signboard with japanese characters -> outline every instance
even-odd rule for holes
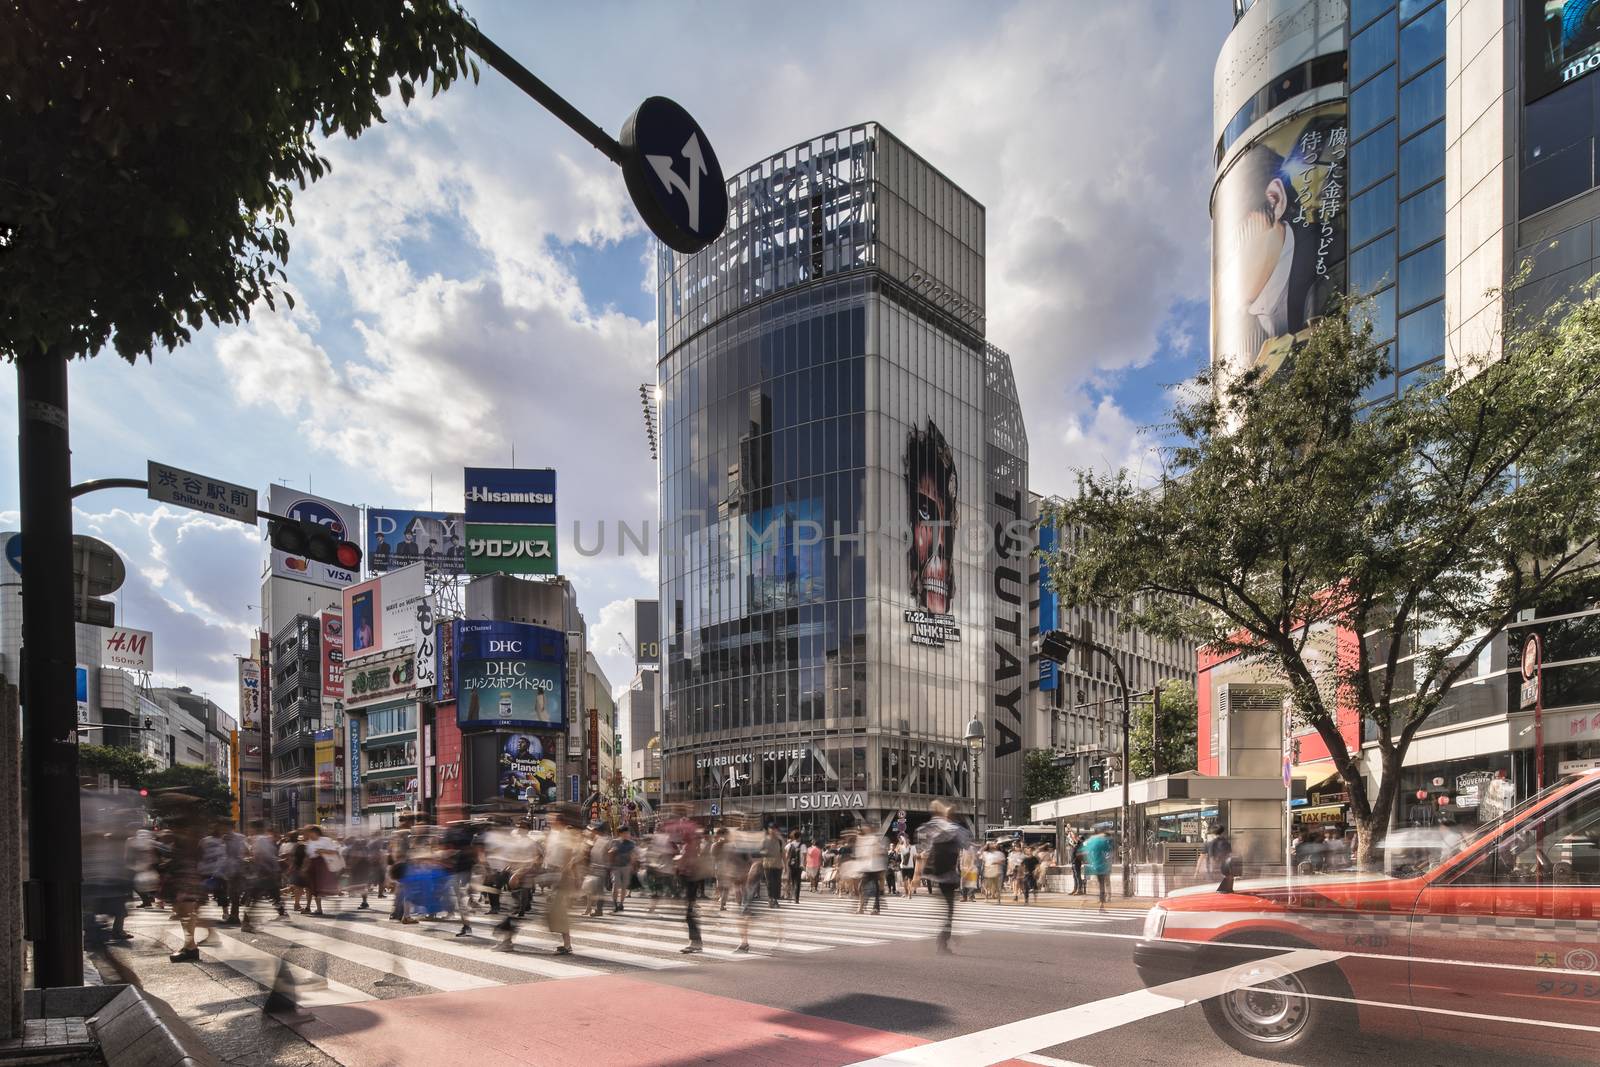
[[[467,552],[466,559],[466,573],[473,575],[496,573],[536,575],[553,575],[558,573],[556,547],[556,527],[552,525],[481,524],[469,522],[466,527]]]
[[[347,663],[344,675],[346,709],[353,709],[410,694],[416,688],[415,659],[414,651],[408,647],[359,664]]]
[[[257,523],[258,498],[256,490],[153,461],[147,463],[148,497],[153,500],[164,502],[252,525]]]

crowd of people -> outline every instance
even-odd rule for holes
[[[322,914],[335,897],[352,910],[386,909],[395,923],[453,921],[464,938],[486,923],[499,951],[515,951],[518,926],[538,906],[561,954],[570,954],[574,916],[600,920],[639,901],[651,913],[668,899],[684,910],[689,953],[703,951],[697,908],[704,901],[739,914],[740,952],[750,951],[749,932],[761,909],[775,909],[808,893],[837,898],[858,912],[881,913],[892,899],[921,892],[954,900],[1031,903],[1045,887],[1045,874],[1056,862],[1053,848],[1016,841],[976,843],[940,804],[915,836],[879,833],[863,824],[825,841],[748,819],[707,831],[682,808],[666,810],[647,834],[585,821],[576,805],[556,805],[544,813],[542,823],[505,816],[434,826],[406,817],[388,831],[352,830],[339,838],[317,825],[280,833],[257,821],[242,833],[227,821],[205,817],[195,799],[177,794],[158,798],[151,819],[136,818],[93,833],[85,895],[86,930],[92,942],[128,940],[124,922],[130,909],[169,908],[184,932],[174,963],[199,959],[195,935],[203,907],[215,904],[217,918],[204,920],[249,931],[266,915]]]

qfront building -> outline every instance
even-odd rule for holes
[[[694,256],[659,250],[659,386],[662,420],[661,474],[662,796],[706,817],[742,813],[823,835],[855,822],[916,825],[937,797],[996,823],[1004,801],[1020,795],[1021,753],[1031,738],[1029,620],[1038,582],[1027,518],[1027,444],[1008,356],[985,342],[984,208],[883,128],[869,123],[813,139],[751,166],[729,181],[730,220],[722,238]]]
[[[1387,347],[1395,374],[1375,384],[1369,399],[1379,404],[1464,356],[1494,356],[1504,307],[1495,291],[1505,289],[1518,306],[1535,309],[1574,293],[1600,270],[1600,180],[1595,150],[1600,118],[1600,2],[1575,0],[1235,0],[1236,23],[1217,62],[1215,84],[1216,177],[1213,192],[1213,362],[1220,368],[1279,370],[1294,354],[1297,339],[1340,289],[1371,297],[1373,340]],[[1473,823],[1497,779],[1525,798],[1539,788],[1532,710],[1522,705],[1520,664],[1530,633],[1544,644],[1544,763],[1551,777],[1591,768],[1600,756],[1600,641],[1594,636],[1600,605],[1578,602],[1549,604],[1512,623],[1425,724],[1408,751],[1401,785],[1402,821]],[[1246,755],[1237,743],[1250,716],[1270,718],[1274,760],[1281,735],[1281,684],[1234,660],[1200,662],[1200,768],[1207,773],[1236,773]],[[1311,799],[1295,824],[1343,823],[1348,800],[1316,735],[1303,731],[1290,742]],[[1340,719],[1349,744],[1362,746],[1370,781],[1377,779],[1376,736],[1352,712]]]

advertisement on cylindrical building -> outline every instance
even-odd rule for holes
[[[559,631],[520,623],[470,620],[455,622],[453,666],[457,703],[458,723],[462,729],[502,726],[538,728],[559,727],[565,725],[566,683],[565,679],[566,637]]]
[[[1535,100],[1600,68],[1600,0],[1524,0],[1524,24],[1526,100]]]
[[[1314,320],[1326,312],[1343,285],[1346,248],[1345,205],[1348,138],[1347,105],[1342,101],[1310,109],[1275,127],[1235,158],[1213,192],[1213,363],[1238,374],[1258,367],[1268,378],[1290,364],[1297,344]]]

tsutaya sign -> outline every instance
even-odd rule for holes
[[[867,795],[864,791],[853,791],[834,793],[817,793],[793,795],[786,798],[788,809],[797,811],[822,810],[863,809],[867,806],[866,800]]]

